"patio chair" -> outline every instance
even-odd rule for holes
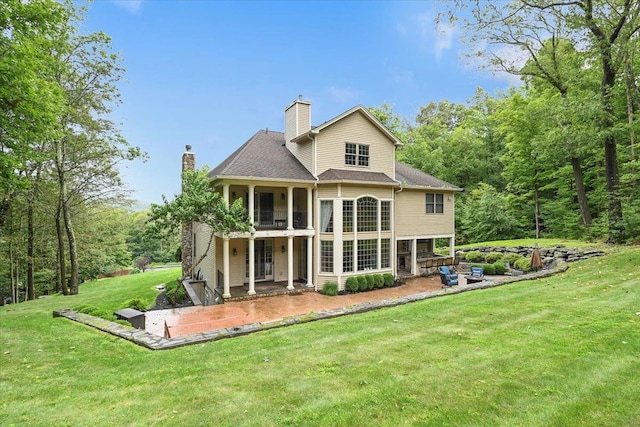
[[[481,282],[485,280],[484,275],[484,269],[481,267],[471,267],[471,274],[464,277],[467,281],[467,283],[470,283]]]
[[[449,269],[448,266],[442,266],[438,268],[441,280],[443,286],[451,286],[458,285],[458,278],[457,274],[452,274]]]

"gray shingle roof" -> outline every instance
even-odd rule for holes
[[[328,169],[328,170],[319,175],[318,177],[320,181],[348,181],[369,182],[393,184],[398,184],[394,180],[383,173],[379,172],[372,172],[352,170]]]
[[[416,186],[421,186],[433,188],[439,188],[456,191],[461,191],[462,189],[452,184],[446,182],[400,162],[396,161],[395,165],[396,169],[396,180],[401,182],[403,185]]]
[[[284,133],[271,131],[260,130],[219,165],[209,172],[208,177],[213,178],[221,178],[226,176],[235,177],[248,177],[278,179],[303,180],[316,181],[312,175],[295,157],[285,146]]]

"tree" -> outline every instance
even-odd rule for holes
[[[242,199],[237,199],[230,207],[220,193],[213,191],[210,187],[207,175],[207,167],[193,171],[184,171],[182,175],[182,192],[169,202],[163,195],[163,205],[152,204],[150,209],[148,233],[157,238],[162,238],[176,233],[182,226],[183,222],[197,222],[210,227],[211,233],[206,249],[192,267],[193,270],[206,257],[216,233],[227,235],[233,232],[253,232],[253,225],[249,222],[247,213],[243,206]],[[192,271],[182,272],[187,276],[192,276]]]
[[[615,89],[618,84],[617,75],[630,47],[630,41],[640,29],[640,5],[637,1],[627,0],[598,1],[590,0],[552,1],[542,0],[524,0],[508,2],[496,1],[455,2],[458,8],[471,7],[471,15],[462,19],[465,32],[465,40],[471,49],[470,56],[476,58],[486,58],[484,66],[518,75],[534,74],[561,88],[566,84],[570,84],[556,60],[548,63],[539,59],[539,54],[549,38],[552,46],[563,47],[555,41],[568,40],[574,46],[582,46],[591,66],[598,70],[600,75],[600,112],[598,120],[603,147],[608,199],[609,241],[618,242],[624,238],[624,226],[621,201],[617,150]],[[451,21],[459,21],[456,9],[452,7],[447,15]],[[523,59],[530,59],[536,67],[522,68]],[[559,51],[551,49],[552,53]]]

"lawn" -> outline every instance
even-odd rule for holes
[[[177,271],[149,273],[82,285],[78,296],[49,298],[0,309],[0,425],[92,425],[349,426],[353,425],[594,426],[640,425],[637,397],[640,393],[640,249],[612,249],[607,256],[571,264],[568,272],[554,277],[444,297],[366,313],[271,330],[247,336],[164,351],[151,351],[63,318],[52,318],[51,310],[89,302],[109,310],[141,292],[152,299],[155,284],[176,278]]]

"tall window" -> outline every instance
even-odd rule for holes
[[[366,232],[377,231],[377,200],[371,197],[363,197],[357,200],[357,228],[358,232]]]
[[[345,165],[362,166],[369,166],[369,145],[352,143],[345,143]]]
[[[321,201],[321,217],[320,232],[333,232],[333,200],[327,201]]]
[[[343,200],[343,233],[349,233],[353,232],[353,200]]]
[[[444,195],[442,194],[426,193],[426,214],[440,213],[444,213]]]
[[[390,239],[381,239],[381,268],[389,268],[390,266]]]
[[[321,272],[333,273],[333,241],[321,241],[321,254],[320,252],[321,260]]]
[[[353,241],[343,241],[343,272],[353,272]]]
[[[390,231],[391,227],[391,205],[390,201],[381,201],[381,231]]]
[[[369,239],[365,240],[358,240],[358,252],[357,256],[358,264],[358,271],[362,271],[374,269],[377,269],[377,239]]]

